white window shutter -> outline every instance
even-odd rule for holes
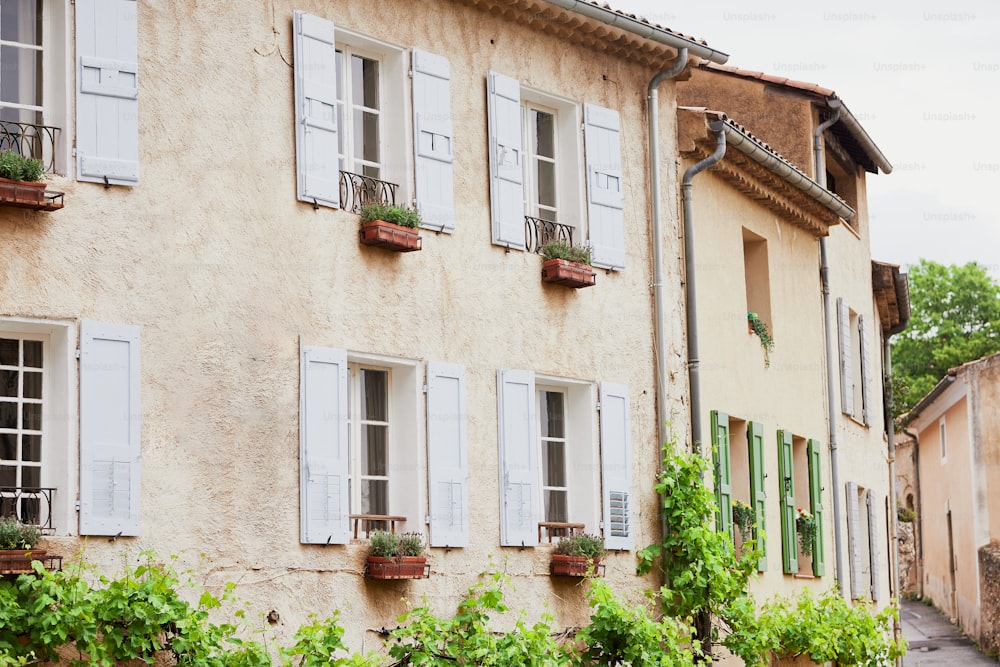
[[[454,154],[452,120],[450,101],[450,68],[448,60],[441,56],[414,49],[412,53],[415,172],[416,204],[421,216],[423,226],[439,231],[451,233],[455,228],[453,165]]]
[[[140,338],[139,327],[83,321],[81,325],[80,368],[80,534],[85,535],[117,535],[138,536],[140,528],[141,472]]]
[[[427,396],[428,474],[430,522],[430,547],[465,547],[469,546],[468,465],[466,410],[466,375],[464,366],[430,361],[427,367]]]
[[[854,415],[853,370],[852,366],[851,343],[852,339],[850,323],[850,311],[843,298],[837,298],[837,306],[839,342],[841,389],[842,412],[849,415]]]
[[[858,315],[858,331],[861,350],[861,361],[862,415],[864,425],[871,425],[871,395],[870,391],[871,375],[870,357],[871,358],[870,342],[866,332],[866,318],[862,315]]]
[[[501,502],[501,546],[535,546],[538,542],[539,501],[537,445],[536,404],[534,374],[530,371],[500,369],[498,373],[498,405]]]
[[[617,111],[589,104],[584,105],[586,166],[589,231],[593,265],[610,269],[623,269],[625,264],[624,201],[624,188],[621,158],[620,118]]]
[[[847,518],[848,526],[848,545],[850,561],[851,583],[851,598],[856,599],[865,595],[862,586],[862,567],[860,551],[860,537],[857,533],[860,529],[860,520],[857,483],[847,481],[846,488]]]
[[[877,514],[872,491],[869,489],[866,494],[866,501],[868,517],[868,531],[870,566],[871,586],[871,597],[872,601],[878,601],[880,597],[879,576],[879,565],[878,532],[876,528],[876,518]]]
[[[307,346],[303,346],[301,355],[300,384],[300,542],[308,544],[346,544],[350,537],[348,493],[348,429],[347,425],[348,405],[348,370],[345,350]]]
[[[490,71],[488,75],[488,112],[490,189],[493,244],[525,250],[525,219],[523,157],[520,96],[520,83],[515,79]]]
[[[294,84],[296,141],[297,198],[301,201],[335,208],[339,206],[338,129],[336,107],[336,66],[334,28],[333,22],[301,11],[294,11]]]
[[[634,549],[634,534],[632,530],[631,459],[630,413],[628,387],[603,381],[600,386],[600,419],[604,540],[606,549],[630,550]]]
[[[137,32],[137,0],[76,0],[76,108],[76,163],[78,180],[132,186],[138,184],[139,166]]]

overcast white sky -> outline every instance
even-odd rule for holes
[[[729,65],[819,84],[836,91],[894,167],[892,174],[868,177],[873,259],[907,265],[925,257],[948,265],[976,261],[987,266],[995,278],[1000,278],[1000,121],[1000,3],[983,0],[916,2],[846,0],[834,3],[778,1],[759,6],[730,0],[667,3],[662,0],[608,0],[613,8],[641,15],[656,23],[708,42],[712,47],[730,54]]]

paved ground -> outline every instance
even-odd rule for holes
[[[903,667],[961,666],[962,667],[995,666],[999,663],[980,652],[972,641],[963,635],[960,630],[934,608],[913,600],[902,600],[900,616],[904,638],[908,641],[909,649],[903,660]]]

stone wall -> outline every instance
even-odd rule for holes
[[[981,604],[980,635],[977,639],[984,650],[988,652],[1000,651],[1000,546],[994,541],[978,550],[980,577],[980,594]]]
[[[915,535],[915,522],[898,522],[899,591],[901,596],[915,596],[919,594],[919,570],[917,562]]]

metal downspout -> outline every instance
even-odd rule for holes
[[[666,425],[670,420],[666,402],[667,386],[667,369],[665,319],[666,308],[664,295],[663,244],[660,203],[661,197],[660,171],[659,167],[660,155],[658,108],[658,88],[665,81],[675,77],[683,71],[687,64],[688,50],[681,47],[672,66],[656,74],[649,83],[647,92],[650,151],[651,207],[651,228],[653,251],[654,338],[654,352],[656,363],[655,375],[658,442],[662,445],[667,441]]]
[[[895,442],[894,438],[895,424],[891,414],[890,406],[892,397],[891,345],[891,332],[886,332],[883,338],[883,356],[885,368],[883,387],[884,411],[887,421],[886,427],[888,454],[890,509],[890,546],[891,550],[890,597],[899,598],[899,543],[897,493],[895,475]],[[893,624],[894,639],[899,640],[902,634],[900,622],[897,614]],[[902,665],[902,657],[896,659],[896,666]]]
[[[833,340],[833,326],[829,279],[829,268],[826,237],[820,237],[821,286],[824,316],[826,354],[828,438],[830,457],[834,527],[836,581],[842,596],[847,596],[843,572],[841,516],[839,485],[839,470],[837,452],[838,447],[836,434],[837,426],[835,373],[836,369]],[[822,133],[840,118],[839,102],[834,101],[830,103],[834,114],[815,129],[813,146],[816,182],[826,188],[826,175]]]

